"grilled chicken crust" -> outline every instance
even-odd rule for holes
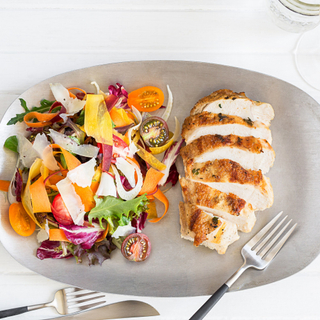
[[[253,136],[258,138],[265,139],[271,144],[272,141],[270,129],[262,123],[258,122],[254,122],[249,119],[244,119],[237,116],[226,115],[221,113],[216,114],[214,113],[210,113],[205,111],[199,114],[193,115],[186,118],[183,124],[181,135],[183,139],[185,139],[187,144],[188,144],[199,137],[210,134],[219,134],[223,135],[232,134],[236,133],[230,131],[241,131],[241,134],[235,134],[241,136]],[[230,127],[228,134],[223,134],[217,131],[226,130],[226,125],[237,125],[239,129]]]
[[[230,244],[239,239],[239,234],[238,236],[236,225],[219,217],[216,217],[208,213],[193,206],[180,202],[179,206],[180,214],[181,237],[193,241],[195,246],[203,245],[216,250],[220,254],[224,254]]]
[[[252,206],[244,200],[231,193],[227,194],[201,183],[189,180],[185,178],[180,178],[180,182],[182,193],[185,203],[206,211],[223,218],[236,224],[238,229],[243,232],[250,232],[255,224],[256,218]]]
[[[246,96],[244,92],[236,93],[231,90],[227,89],[223,89],[216,91],[205,97],[199,100],[195,105],[189,114],[194,115],[206,111],[216,113],[220,112],[224,114],[235,115],[239,116],[243,118],[249,118],[254,121],[260,121],[269,126],[271,121],[274,117],[274,110],[270,104],[258,101],[254,101],[250,99]]]
[[[247,201],[251,204],[254,209],[263,210],[271,206],[273,202],[273,191],[269,179],[264,176],[260,171],[246,170],[237,163],[233,161],[225,159],[220,160],[208,161],[204,163],[195,163],[193,159],[189,159],[185,164],[186,178],[199,182],[204,183],[211,187],[226,193],[233,193]]]
[[[241,212],[246,206],[246,201],[240,198],[233,194],[227,194],[220,191],[216,189],[211,188],[205,184],[199,183],[185,179],[186,178],[180,178],[180,184],[182,189],[184,200],[187,203],[198,205],[210,208],[227,212],[232,215],[239,216]]]
[[[234,135],[220,136],[222,135],[206,135],[200,137],[184,147],[180,149],[180,154],[184,162],[190,159],[194,159],[195,162],[205,162],[209,160],[220,159],[229,159],[238,163],[246,169],[260,170],[264,173],[268,172],[273,163],[275,158],[275,154],[273,149],[267,141],[250,136],[251,137],[241,137]]]

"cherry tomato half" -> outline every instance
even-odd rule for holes
[[[9,208],[9,220],[12,227],[15,231],[17,233],[22,236],[28,236],[32,235],[35,230],[36,225],[35,224],[35,223],[25,210],[21,202],[17,203],[12,203]]]
[[[121,247],[121,251],[124,257],[129,260],[131,261],[140,262],[146,260],[149,255],[151,251],[151,243],[148,237],[145,235],[141,233],[136,233],[129,235],[123,242]]]
[[[159,88],[151,86],[147,86],[136,90],[128,94],[128,102],[127,102],[130,107],[133,106],[140,111],[149,112],[155,111],[161,107],[164,101],[164,94]]]
[[[152,147],[157,147],[161,146],[165,144],[169,137],[169,131],[167,123],[162,118],[154,116],[148,118],[143,121],[140,127],[140,134],[147,146]]]
[[[65,225],[69,225],[73,224],[73,220],[60,194],[59,194],[57,195],[56,195],[52,203],[51,210],[52,208],[52,212],[56,220],[61,224]]]

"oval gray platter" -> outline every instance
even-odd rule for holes
[[[287,277],[303,269],[318,255],[320,250],[319,213],[320,204],[319,189],[320,175],[318,153],[320,149],[320,139],[319,120],[315,115],[319,109],[319,104],[307,94],[291,84],[266,75],[237,68],[205,63],[176,61],[144,61],[142,62],[128,62],[96,66],[62,74],[43,81],[23,93],[21,97],[27,101],[29,107],[37,105],[42,98],[52,98],[49,86],[49,82],[61,82],[65,87],[77,86],[85,89],[89,92],[94,92],[94,87],[89,83],[95,79],[103,91],[107,91],[108,85],[120,82],[130,91],[145,85],[159,86],[165,92],[168,83],[174,95],[174,107],[169,123],[170,128],[174,128],[174,115],[183,123],[184,118],[188,116],[191,109],[198,100],[216,90],[226,88],[239,92],[244,91],[250,99],[272,103],[276,115],[271,125],[276,159],[275,165],[268,174],[274,189],[274,205],[269,209],[257,214],[257,222],[251,234],[240,233],[240,240],[230,246],[225,255],[219,255],[215,252],[203,247],[195,248],[191,242],[180,238],[180,230],[178,204],[182,199],[180,186],[178,184],[167,193],[170,203],[170,209],[165,218],[156,224],[149,223],[144,230],[152,242],[152,253],[144,263],[133,263],[125,260],[119,250],[113,251],[111,259],[101,265],[90,267],[85,263],[77,265],[74,259],[56,260],[50,259],[39,261],[35,255],[38,244],[35,236],[24,238],[14,233],[8,221],[8,202],[3,194],[1,200],[1,216],[0,231],[1,241],[9,253],[20,263],[30,269],[49,278],[68,284],[104,292],[145,296],[176,297],[212,294],[242,263],[240,249],[260,228],[276,214],[282,210],[298,223],[298,227],[275,260],[265,271],[247,270],[230,290],[239,290],[264,285]],[[2,146],[7,137],[17,132],[25,133],[24,125],[5,126],[9,119],[17,113],[23,112],[18,99],[9,108],[2,121],[0,142]],[[11,179],[16,161],[12,151],[3,150],[0,157],[1,179]],[[183,174],[181,161],[177,160],[179,172]]]

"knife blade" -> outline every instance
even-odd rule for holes
[[[114,319],[123,318],[138,317],[155,316],[160,315],[157,310],[150,305],[146,303],[139,301],[131,300],[123,301],[110,304],[72,315],[68,315],[60,317],[50,318],[52,319],[64,319],[86,320],[90,319],[99,320]]]

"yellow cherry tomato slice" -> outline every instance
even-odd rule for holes
[[[17,233],[22,236],[28,236],[32,235],[35,230],[36,225],[32,218],[28,215],[23,206],[22,203],[18,202],[20,203],[14,203],[10,205],[9,210],[9,220],[12,227],[15,231]]]
[[[128,103],[129,107],[133,106],[138,110],[142,112],[151,112],[156,110],[160,108],[163,104],[164,100],[164,96],[163,92],[159,88],[151,86],[147,86],[136,90],[128,94]]]

